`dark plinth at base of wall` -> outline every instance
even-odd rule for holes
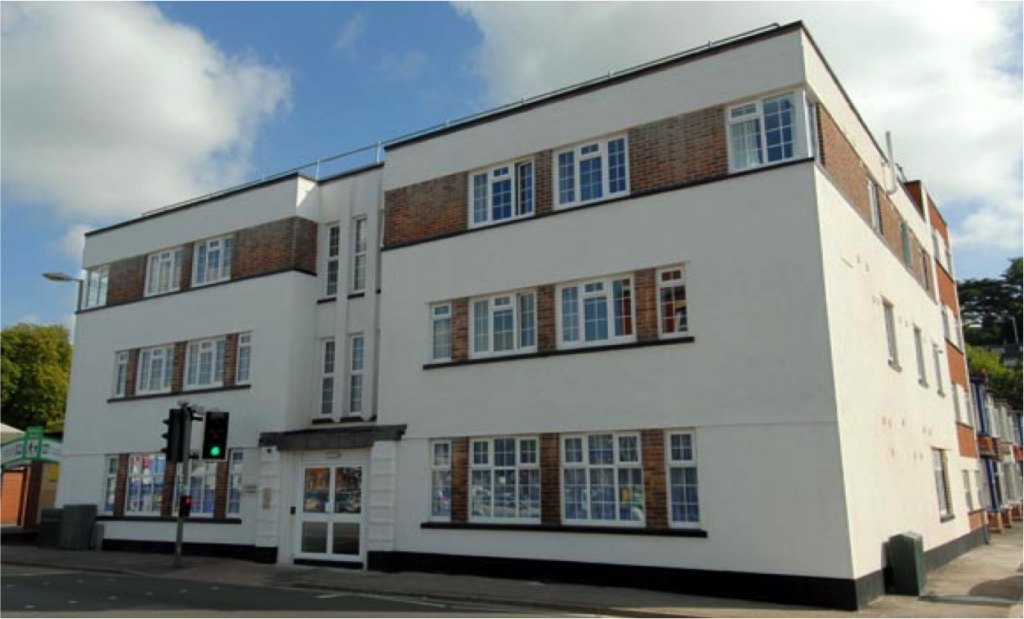
[[[277,562],[277,548],[252,546],[252,545],[201,543],[193,543],[185,542],[183,546],[183,554],[195,556],[213,556],[239,559],[271,564]],[[103,539],[103,550],[170,554],[174,553],[174,543],[170,542],[147,540]]]
[[[925,565],[928,573],[948,563],[985,542],[986,536],[983,528],[978,528],[965,535],[925,552]]]

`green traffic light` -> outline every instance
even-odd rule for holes
[[[210,455],[214,457],[216,457],[220,455],[221,450],[219,446],[212,446],[210,450]]]

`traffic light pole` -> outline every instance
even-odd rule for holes
[[[193,419],[193,407],[187,404],[182,408],[185,410],[183,439],[184,447],[184,456],[181,464],[183,468],[181,475],[175,475],[175,491],[174,496],[178,497],[174,506],[177,510],[176,523],[176,532],[174,566],[179,568],[181,563],[183,544],[183,536],[185,516],[181,507],[181,499],[183,488],[190,481],[191,465],[191,431]]]

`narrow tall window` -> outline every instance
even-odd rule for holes
[[[662,336],[680,335],[688,333],[688,314],[684,273],[682,266],[658,270],[657,275],[659,318],[659,330]]]
[[[965,502],[968,512],[974,511],[974,493],[972,492],[971,485],[970,472],[967,470],[962,470],[962,479]]]
[[[877,185],[872,179],[868,179],[867,184],[872,227],[876,232],[883,233],[883,221]]]
[[[350,338],[349,377],[349,389],[348,412],[352,415],[362,413],[363,409],[365,350],[364,339],[363,335],[354,335]]]
[[[333,408],[335,388],[335,381],[336,351],[334,339],[324,339],[322,345],[321,370],[321,382],[320,415],[330,416],[333,412]]]
[[[898,345],[897,341],[895,317],[893,305],[887,301],[883,300],[884,321],[888,348],[888,358],[889,364],[895,368],[899,367]]]
[[[960,386],[954,382],[952,385],[952,398],[956,420],[962,423],[967,423],[964,418],[961,400]]]
[[[933,345],[933,356],[935,375],[935,381],[938,394],[942,396],[944,392],[942,376],[942,365],[941,350],[938,345]]]
[[[470,518],[477,521],[500,520],[540,521],[540,478],[538,441],[534,438],[521,438],[503,437],[499,438],[475,440],[471,442],[470,479]]]
[[[227,514],[239,514],[241,511],[241,504],[244,481],[244,451],[239,449],[230,450],[229,457],[229,483],[227,503]]]
[[[113,393],[113,397],[123,397],[126,395],[127,387],[129,364],[130,354],[126,351],[121,351],[116,354]]]
[[[946,461],[946,453],[942,450],[932,449],[933,463],[933,468],[938,502],[939,514],[944,517],[952,514],[949,492],[949,486]]]
[[[534,211],[534,166],[532,160],[513,163],[505,163],[487,170],[483,170],[469,174],[470,190],[470,213],[472,226],[481,226],[532,215]]]
[[[216,463],[197,460],[192,463],[188,483],[188,493],[192,500],[192,513],[196,515],[213,516],[216,488]]]
[[[223,386],[223,380],[225,363],[226,341],[225,337],[205,340],[189,342],[187,352],[185,387],[191,389]]]
[[[435,441],[430,446],[431,493],[431,517],[438,519],[449,519],[451,514],[451,492],[452,484],[451,461],[451,443],[447,441]]]
[[[560,345],[564,347],[583,346],[633,339],[633,318],[632,279],[627,277],[562,286],[560,300],[561,330]]]
[[[364,292],[366,287],[367,251],[367,218],[364,215],[353,220],[352,260],[351,293],[357,293]]]
[[[232,235],[195,243],[193,266],[193,286],[199,286],[230,279],[233,247],[233,240]]]
[[[326,268],[325,283],[325,289],[324,293],[326,297],[336,297],[338,289],[339,269],[340,235],[340,226],[336,224],[328,227],[327,234]]]
[[[577,146],[557,154],[557,171],[558,203],[559,207],[569,207],[627,194],[629,190],[628,175],[628,144],[625,136],[611,138]]]
[[[251,363],[252,333],[240,333],[238,337],[236,357],[236,371],[235,384],[249,384],[251,375]]]
[[[902,257],[905,265],[909,268],[912,264],[912,253],[910,232],[909,227],[905,221],[900,221],[900,227],[901,245]]]
[[[147,258],[146,289],[146,297],[175,291],[179,289],[182,258],[182,248],[176,248],[151,254]]]
[[[158,515],[161,511],[163,483],[164,479],[165,458],[164,454],[150,454],[132,454],[129,458],[129,463],[126,492],[127,498],[126,513],[133,515]]]
[[[139,350],[138,360],[136,394],[164,393],[170,390],[173,373],[174,357],[174,346],[160,346]]]
[[[431,360],[436,361],[446,361],[451,359],[452,347],[451,333],[452,325],[452,306],[447,304],[431,306]]]
[[[119,465],[119,458],[115,455],[106,456],[105,465],[103,513],[108,514],[112,514],[115,508],[117,480]]]
[[[641,523],[645,520],[644,497],[639,435],[602,434],[598,435],[563,437],[563,517],[566,522],[575,523],[600,522]]]
[[[931,284],[930,261],[928,254],[922,249],[920,252],[920,256],[922,272],[922,279],[924,286],[927,291],[931,292]]]
[[[692,432],[669,434],[669,444],[668,463],[671,517],[672,524],[677,525],[692,526],[698,524],[700,520],[697,464],[695,438]]]
[[[794,159],[804,147],[798,147],[798,135],[812,135],[806,126],[812,115],[805,112],[803,120],[797,117],[801,115],[795,103],[798,93],[789,93],[732,107],[727,111],[731,171],[737,172],[765,165]],[[813,147],[809,142],[805,148],[809,149]]]
[[[86,273],[84,280],[84,286],[82,304],[82,308],[85,309],[104,306],[106,303],[109,280],[109,265],[106,265],[90,269]]]
[[[915,352],[919,384],[923,386],[927,386],[926,364],[924,353],[923,336],[920,328],[914,326],[914,338]]]
[[[536,330],[535,293],[531,291],[511,294],[506,294],[472,301],[473,314],[472,327],[473,356],[485,356],[491,354],[506,354],[526,350],[534,350],[536,345]]]

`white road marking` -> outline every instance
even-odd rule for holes
[[[347,593],[330,593],[316,596],[317,599],[329,599],[341,597],[347,597],[353,594]]]
[[[182,589],[178,592],[183,594],[188,592],[188,590],[186,589]]]
[[[32,605],[26,605],[25,604],[24,609],[28,610],[33,609],[36,607]]]
[[[441,604],[421,601],[407,598],[387,596],[371,594],[357,594],[362,597],[385,600],[389,601],[416,604],[430,607],[441,608],[445,608],[446,604]]]
[[[70,600],[66,603],[71,604],[76,604],[79,603],[75,600]]]

